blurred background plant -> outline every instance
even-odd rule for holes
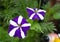
[[[14,18],[14,17],[21,15],[24,17],[28,19],[28,15],[26,11],[26,7],[36,8],[37,7],[38,8],[38,1],[37,0],[0,0],[0,42],[40,42],[41,41],[41,38],[43,35],[47,35],[48,33],[53,32],[56,29],[56,25],[55,24],[57,23],[54,21],[59,20],[60,21],[60,14],[59,13],[60,13],[60,5],[59,4],[57,4],[52,7],[50,7],[50,1],[47,2],[46,4],[44,3],[44,4],[43,3],[40,3],[43,4],[43,6],[39,5],[40,6],[45,10],[47,11],[45,17],[44,21],[39,21],[38,23],[37,22],[34,22],[32,20],[27,20],[28,22],[32,23],[31,29],[28,31],[27,37],[25,39],[14,38],[14,37],[11,38],[11,37],[9,37],[9,35],[8,36],[9,20]],[[59,26],[58,28],[60,27],[60,24],[58,24]],[[47,0],[44,1],[44,2],[47,1]],[[41,2],[40,0],[39,2]],[[45,5],[44,4],[45,4]],[[59,23],[59,22],[58,23]],[[43,34],[43,35],[42,34]]]

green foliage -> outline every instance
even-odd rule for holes
[[[36,31],[29,30],[29,31],[26,38],[21,40],[22,39],[11,37],[9,36],[8,33],[9,20],[14,18],[15,17],[21,15],[26,18],[28,18],[28,15],[26,11],[26,7],[33,7],[31,8],[35,7],[36,9],[37,5],[37,0],[0,0],[0,6],[3,6],[4,8],[1,7],[0,10],[0,27],[1,25],[0,32],[0,42],[39,42],[40,41],[39,38],[40,38],[38,34],[39,33],[34,32]],[[29,21],[31,20],[26,20]],[[31,23],[34,21],[30,22]]]
[[[58,12],[54,14],[53,17],[55,19],[60,19],[60,12]]]
[[[20,0],[1,0],[1,4],[0,2],[1,6],[5,7],[3,8],[5,9],[0,10],[0,26],[2,23],[3,28],[4,27],[8,26],[9,22],[9,20],[17,16],[22,15],[26,18],[28,18],[28,16],[26,15],[28,15],[26,11],[26,7],[36,7],[37,5],[37,1],[35,0],[22,0],[24,1]],[[33,5],[32,6],[32,4],[33,4]],[[1,7],[1,8],[2,8],[3,7]]]
[[[55,29],[54,23],[50,22],[47,22],[54,19],[60,19],[59,15],[60,15],[58,12],[59,10],[60,12],[60,5],[58,4],[51,8],[50,9],[50,4],[49,3],[46,5],[42,7],[47,11],[45,17],[44,21],[38,21],[40,22],[36,21],[35,21],[28,19],[28,15],[26,11],[26,7],[29,7],[34,8],[38,7],[38,5],[37,0],[0,0],[0,42],[40,42],[40,37],[42,36],[40,36],[42,32],[45,36],[47,33],[53,32],[54,29],[55,31],[54,27]],[[11,37],[8,35],[8,32],[9,20],[14,18],[14,17],[18,16],[21,15],[26,18],[29,23],[31,23],[31,27],[29,31],[28,30],[27,35],[25,39],[22,39]]]
[[[54,31],[52,30],[55,30],[55,27],[53,23],[51,22],[46,22],[48,23],[45,22],[41,23],[43,22],[39,23],[41,24],[34,22],[31,27],[30,29],[35,31],[39,33],[47,34]]]
[[[33,20],[29,19],[27,19],[28,22],[32,24],[33,24]]]
[[[47,21],[45,22],[50,21],[54,19],[56,18],[53,18],[55,14],[59,12],[60,10],[60,4],[57,4],[52,7],[51,8],[50,3],[49,3],[43,7],[46,11],[45,20],[43,21]]]
[[[53,32],[53,30],[56,30],[54,24],[55,23],[49,22],[45,23],[47,22],[42,22],[44,23],[40,23],[41,27],[42,32],[43,30],[43,34],[45,34],[45,35],[49,33]]]
[[[5,31],[1,26],[0,28],[0,42],[39,42],[40,41],[39,38],[40,38],[38,33],[34,31],[30,30],[29,30],[25,39],[21,39],[14,37],[16,38],[12,37],[9,36],[7,31]],[[2,32],[2,30],[3,30],[3,31]]]
[[[40,32],[42,32],[40,24],[36,22],[32,22],[34,23],[32,24],[30,29],[33,30],[34,30],[39,33]]]
[[[21,42],[40,42],[40,34],[32,30],[29,30],[25,39],[21,39]]]
[[[7,31],[5,31],[1,26],[0,28],[0,42],[18,42],[20,40],[17,38],[12,38],[9,36]]]

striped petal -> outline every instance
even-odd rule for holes
[[[34,13],[28,18],[31,19],[34,17],[35,13]]]
[[[32,20],[40,20],[40,17],[36,14],[35,14]]]
[[[9,33],[9,34],[12,38],[14,36],[16,31],[19,27],[15,27],[17,28],[13,28]]]
[[[37,14],[40,18],[42,20],[45,18],[40,14],[38,12]]]
[[[14,37],[22,38],[21,35],[21,33],[20,28],[18,28],[15,33]]]
[[[43,10],[40,9],[36,12],[45,12],[47,11]]]
[[[21,33],[21,37],[24,38],[25,38],[25,35],[22,29],[20,28]]]
[[[34,9],[28,7],[26,8],[34,12]]]
[[[26,19],[21,16],[17,17],[16,17],[12,20],[10,20],[9,31],[8,32],[11,37],[14,37],[25,38],[26,35],[28,30],[29,30],[30,26],[30,25],[26,20]],[[21,25],[21,29],[19,25],[19,23]]]
[[[44,18],[44,14],[45,16],[46,11],[41,9],[38,10],[37,8],[34,9],[27,7],[27,11],[29,15],[29,19],[36,20],[36,19],[39,20],[43,20]],[[37,13],[37,17],[36,15]]]
[[[20,16],[18,18],[18,24],[21,24],[23,18],[24,17]]]
[[[14,26],[18,26],[17,23],[12,20],[10,20],[10,24]]]
[[[26,23],[21,26],[24,27],[31,26],[31,24],[30,23]]]
[[[27,12],[29,16],[29,17],[34,13],[34,9],[27,7]]]
[[[40,14],[44,16],[45,16],[45,12],[37,12]]]

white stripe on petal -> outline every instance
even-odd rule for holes
[[[45,12],[47,11],[43,10],[40,9],[36,12]]]
[[[13,29],[9,32],[9,34],[12,38],[14,36],[16,31],[19,27],[17,27]]]
[[[21,37],[24,38],[25,38],[25,35],[21,28],[20,27],[21,33]]]
[[[23,18],[24,17],[20,16],[18,18],[18,24],[21,24]]]
[[[17,23],[12,20],[10,20],[10,24],[14,26],[18,26]]]
[[[34,12],[34,9],[28,7],[26,8]]]
[[[34,13],[28,18],[31,19],[34,17],[35,13]]]
[[[31,24],[30,23],[26,23],[21,26],[24,27],[31,26]]]
[[[42,20],[45,18],[40,14],[38,12],[37,14],[40,18]]]

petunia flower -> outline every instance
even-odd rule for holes
[[[10,20],[9,31],[8,32],[11,37],[15,37],[24,38],[26,37],[27,32],[29,29],[31,25],[31,24],[26,21],[26,19],[21,16],[17,16],[19,17],[15,17],[14,19]]]
[[[43,10],[39,9],[39,10],[36,8],[34,9],[27,7],[27,11],[29,16],[29,19],[36,20],[43,20],[44,18],[44,16],[46,12],[47,11]]]

